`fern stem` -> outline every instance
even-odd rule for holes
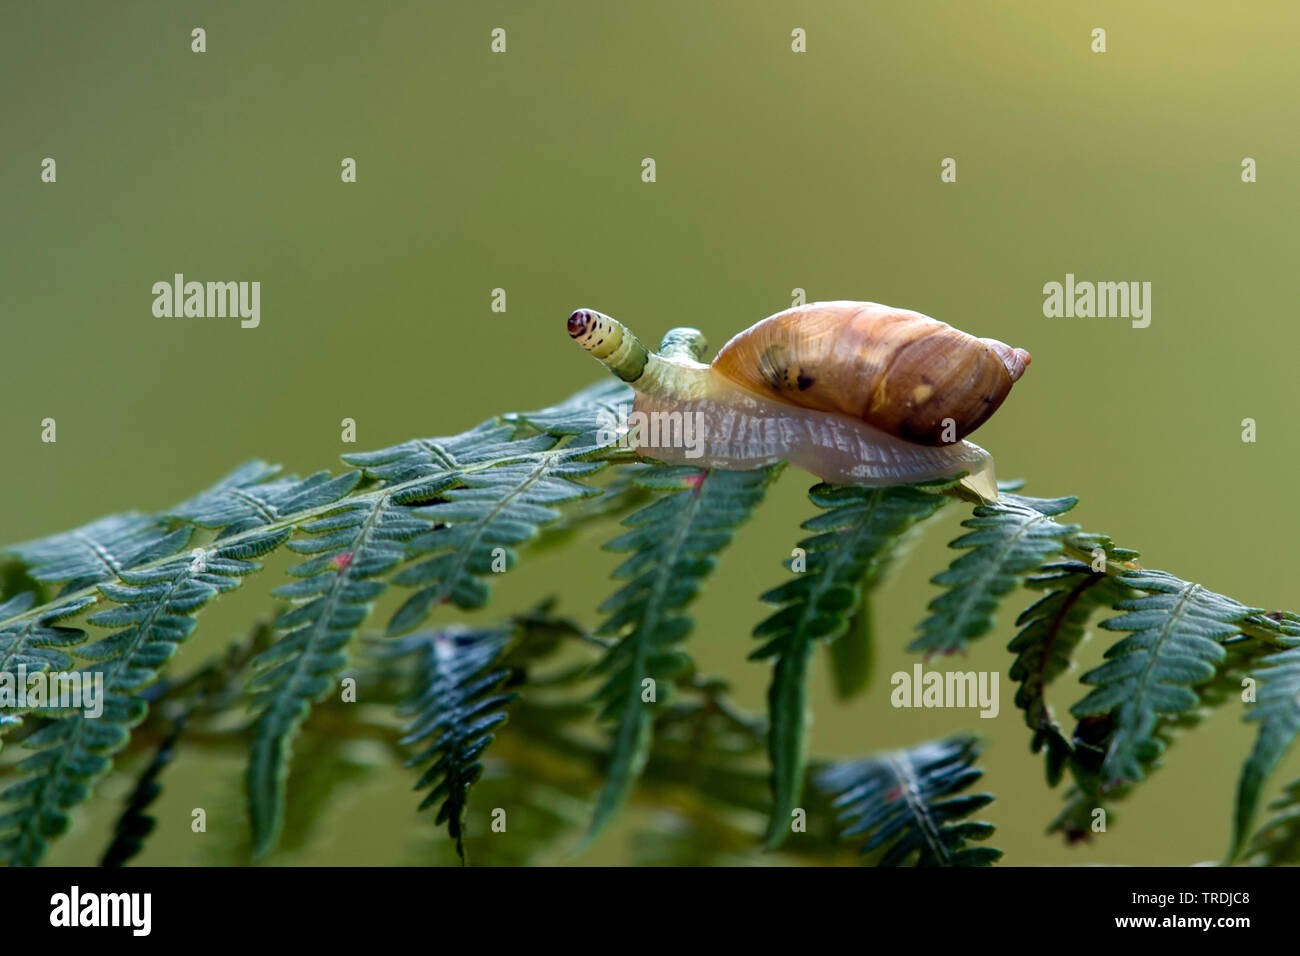
[[[907,805],[916,823],[917,829],[932,853],[941,865],[950,865],[950,858],[940,834],[940,827],[933,818],[921,790],[920,782],[912,771],[904,755],[890,755],[884,758],[884,762],[893,772],[899,783],[900,794]]]

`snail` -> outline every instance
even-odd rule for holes
[[[638,448],[651,459],[720,468],[747,469],[787,460],[828,482],[878,486],[908,484],[965,473],[962,483],[988,501],[998,500],[992,458],[984,449],[963,439],[995,413],[1030,362],[1030,354],[993,339],[977,338],[920,313],[868,302],[836,301],[807,304],[774,314],[731,338],[708,366],[701,363],[707,348],[702,332],[676,327],[665,335],[658,353],[651,352],[623,324],[595,310],[577,309],[568,319],[569,336],[633,388],[639,420],[663,426],[637,437]]]

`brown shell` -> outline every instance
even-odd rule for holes
[[[1029,353],[990,339],[979,339],[923,314],[873,303],[840,301],[809,304],[772,315],[732,338],[720,351],[711,366],[725,377],[757,394],[811,409],[846,414],[897,437],[922,445],[940,445],[962,439],[984,423],[999,407],[1030,361]],[[945,419],[954,422],[945,435]]]

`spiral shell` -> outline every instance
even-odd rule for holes
[[[805,408],[848,415],[906,441],[930,446],[954,443],[974,431],[998,409],[1031,360],[1028,353],[992,339],[977,338],[920,313],[867,302],[836,301],[808,304],[775,314],[733,337],[719,352],[712,365],[715,371],[751,392]]]

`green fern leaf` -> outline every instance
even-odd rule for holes
[[[968,842],[986,840],[994,830],[993,825],[964,819],[994,801],[991,794],[955,796],[983,775],[974,765],[980,751],[975,738],[961,736],[866,760],[834,764],[816,775],[815,784],[832,798],[841,822],[846,824],[842,837],[866,836],[862,854],[883,851],[879,866],[903,866],[910,861],[919,866],[984,866],[1002,857],[1000,849],[967,846]]]
[[[343,460],[363,470],[365,476],[384,482],[387,487],[400,484],[418,484],[418,489],[403,500],[431,500],[440,488],[454,485],[464,473],[514,461],[530,460],[556,446],[556,439],[574,436],[588,437],[584,444],[600,444],[589,437],[606,425],[630,399],[631,389],[619,381],[606,380],[576,393],[559,404],[538,411],[509,413],[454,436],[416,439],[374,451],[343,455]],[[540,434],[522,434],[530,429]]]
[[[1037,753],[1046,748],[1046,772],[1049,785],[1056,786],[1074,748],[1057,723],[1045,695],[1046,687],[1068,670],[1075,650],[1083,639],[1087,622],[1098,608],[1109,608],[1134,593],[1103,573],[1094,573],[1089,565],[1068,561],[1045,566],[1040,574],[1029,578],[1025,583],[1029,588],[1049,592],[1019,616],[1016,624],[1022,628],[1007,648],[1018,655],[1010,670],[1010,677],[1019,684],[1014,702],[1024,713],[1026,723],[1034,733],[1030,752]]]
[[[1080,719],[1071,738],[1070,770],[1074,783],[1066,792],[1066,806],[1049,827],[1049,832],[1061,832],[1070,843],[1090,840],[1098,808],[1110,813],[1109,807],[1132,795],[1139,781],[1113,782],[1105,771],[1105,761],[1119,723],[1117,711],[1105,714]],[[1210,680],[1196,686],[1197,706],[1190,710],[1159,716],[1151,737],[1136,748],[1136,755],[1146,775],[1159,767],[1161,759],[1168,747],[1187,732],[1195,728],[1214,709],[1239,696],[1243,679],[1257,669],[1272,647],[1251,637],[1227,638],[1222,645],[1225,655]]]
[[[43,856],[49,840],[67,831],[69,810],[88,798],[95,781],[110,770],[113,755],[126,745],[131,729],[144,718],[148,704],[138,693],[154,678],[195,626],[193,615],[219,593],[238,587],[241,577],[260,567],[249,559],[266,554],[287,539],[289,531],[277,531],[249,537],[171,560],[147,569],[116,571],[123,584],[100,583],[100,592],[118,606],[90,615],[87,624],[115,629],[112,635],[78,649],[77,656],[94,664],[92,671],[103,674],[103,714],[92,720],[80,710],[52,721],[22,741],[25,748],[38,751],[15,767],[25,778],[0,791],[0,802],[18,805],[0,818],[0,861],[33,865]]]
[[[415,694],[399,708],[399,714],[412,717],[400,743],[424,748],[405,763],[407,767],[427,767],[415,789],[430,789],[418,809],[438,806],[435,825],[446,824],[462,861],[465,857],[463,841],[469,794],[483,772],[482,755],[494,739],[492,730],[507,719],[506,706],[519,695],[497,692],[510,675],[510,669],[498,665],[511,636],[510,629],[471,630],[454,626],[428,635],[415,635],[395,643],[385,656],[419,653]]]
[[[546,434],[512,443],[537,448],[507,462],[479,471],[466,471],[458,477],[463,486],[441,491],[441,503],[422,509],[421,514],[439,523],[434,529],[409,544],[411,556],[433,555],[403,569],[393,579],[399,585],[418,588],[394,615],[387,630],[390,635],[400,634],[421,624],[433,606],[449,601],[464,610],[482,607],[490,595],[485,576],[514,567],[518,560],[513,548],[537,536],[541,526],[557,521],[561,514],[556,506],[599,494],[598,490],[578,482],[605,466],[606,462],[588,460],[600,447],[582,444],[552,451],[556,438]]]
[[[766,838],[768,849],[778,846],[788,831],[791,814],[798,805],[804,775],[807,671],[815,640],[832,641],[844,634],[858,605],[862,583],[911,526],[933,514],[947,501],[938,491],[953,483],[949,481],[917,486],[881,488],[819,484],[808,493],[814,504],[827,511],[808,520],[801,527],[816,534],[800,542],[807,568],[786,583],[761,595],[763,601],[780,608],[757,626],[753,634],[765,642],[750,659],[776,658],[769,693],[769,749],[772,765],[773,806]],[[796,558],[790,558],[785,566],[794,569]]]
[[[932,654],[951,654],[964,650],[966,643],[987,633],[994,626],[994,613],[1002,597],[1022,583],[1026,576],[1044,565],[1047,559],[1061,551],[1065,537],[1079,531],[1078,525],[1062,525],[1051,519],[1074,508],[1077,498],[1040,499],[1004,493],[996,504],[976,506],[974,516],[961,524],[973,530],[949,543],[951,548],[970,550],[953,561],[949,567],[931,580],[946,590],[929,603],[930,616],[921,623],[918,636],[907,649]]]
[[[1095,688],[1070,711],[1079,718],[1111,717],[1112,723],[1107,752],[1101,770],[1106,788],[1143,779],[1143,765],[1152,761],[1163,746],[1154,734],[1161,717],[1174,717],[1195,709],[1201,701],[1193,687],[1211,680],[1227,655],[1222,642],[1240,633],[1242,621],[1257,610],[1160,571],[1143,570],[1124,573],[1117,579],[1123,585],[1146,593],[1141,597],[1119,602],[1114,609],[1127,612],[1099,624],[1103,629],[1133,632],[1106,650],[1106,662],[1082,676],[1081,682]]]
[[[1247,712],[1245,719],[1260,724],[1254,747],[1244,765],[1239,779],[1233,838],[1229,858],[1235,858],[1240,852],[1246,840],[1260,800],[1265,782],[1290,748],[1300,728],[1300,646],[1295,646],[1265,658],[1260,669],[1254,673],[1257,690],[1257,701]]]
[[[170,529],[157,519],[136,513],[130,513],[100,519],[75,530],[11,547],[6,550],[27,565],[30,576],[38,581],[65,583],[65,594],[120,576],[122,572],[174,554],[186,545],[192,533],[190,528]]]
[[[85,642],[89,637],[82,628],[55,626],[53,622],[71,617],[95,602],[93,597],[84,597],[58,602],[33,616],[22,616],[33,606],[36,595],[27,591],[0,604],[0,643],[0,675],[26,675],[71,670],[75,662],[66,651]],[[9,703],[0,694],[0,745],[4,734],[21,726],[24,708],[18,708],[16,701]]]
[[[220,539],[293,519],[334,502],[348,494],[355,488],[362,476],[360,472],[350,472],[334,477],[324,470],[301,480],[294,476],[272,478],[279,468],[254,460],[239,467],[209,489],[173,508],[167,517],[177,518],[205,528],[220,529]]]
[[[373,452],[345,455],[344,460],[361,468],[367,477],[390,489],[395,503],[430,506],[425,515],[437,526],[408,546],[408,557],[426,559],[402,569],[395,582],[417,589],[391,618],[387,633],[397,636],[420,625],[434,606],[448,601],[466,610],[483,606],[489,595],[485,575],[510,569],[517,559],[512,547],[535,538],[543,527],[555,523],[562,515],[554,506],[602,494],[577,481],[599,471],[616,452],[612,445],[617,435],[603,433],[614,407],[631,392],[616,381],[584,389],[558,405],[533,412],[511,413],[452,437],[413,440]]]
[[[249,813],[253,829],[254,856],[262,856],[275,846],[282,826],[291,741],[315,702],[330,692],[347,664],[346,646],[368,615],[373,603],[388,586],[382,577],[405,558],[405,543],[428,531],[430,524],[416,515],[414,509],[395,504],[388,495],[347,503],[298,529],[304,536],[289,543],[290,550],[314,556],[288,570],[299,579],[271,592],[296,604],[274,624],[284,635],[251,663],[257,674],[249,684],[257,716],[247,776]]]
[[[629,581],[600,605],[599,610],[609,616],[596,633],[620,638],[597,667],[597,672],[609,675],[598,694],[602,720],[616,724],[606,781],[600,793],[583,846],[592,841],[622,806],[643,769],[649,752],[654,708],[642,702],[643,680],[655,681],[657,707],[670,698],[672,679],[689,668],[689,660],[673,647],[687,637],[693,621],[681,611],[697,595],[703,580],[715,568],[715,555],[729,544],[735,530],[751,517],[780,468],[776,466],[749,471],[702,470],[690,467],[661,465],[641,473],[633,480],[646,489],[672,492],[622,520],[628,531],[606,544],[606,549],[631,554],[614,572],[614,578]]]
[[[583,435],[620,422],[633,399],[633,390],[621,381],[607,378],[574,394],[557,405],[536,411],[512,413],[503,416],[503,421],[527,424],[538,431],[557,436],[574,436]]]
[[[441,489],[453,485],[465,472],[547,451],[556,445],[556,436],[541,434],[516,440],[517,426],[497,421],[488,421],[456,436],[410,440],[397,445],[375,451],[342,455],[343,460],[361,469],[367,477],[380,480],[388,487],[396,485],[414,485],[414,492],[403,497],[403,503],[433,500]]]
[[[335,509],[328,507],[334,499],[310,500],[305,494],[328,484],[313,476],[313,485],[285,490],[285,502],[264,493],[256,504],[261,513],[277,519],[285,510],[323,509],[323,515],[300,529],[312,537],[295,541],[290,547],[317,557],[290,570],[304,579],[277,589],[275,593],[299,603],[276,624],[289,632],[254,664],[267,671],[252,685],[259,713],[247,779],[255,855],[262,856],[275,845],[283,820],[290,743],[313,703],[327,693],[348,662],[343,650],[388,582],[381,578],[402,562],[408,565],[391,580],[418,589],[393,616],[388,633],[400,633],[421,624],[433,606],[448,601],[466,609],[482,606],[488,599],[487,574],[508,570],[517,560],[511,547],[530,539],[561,515],[553,506],[600,493],[576,481],[603,467],[603,448],[590,439],[603,389],[580,393],[559,406],[483,424],[454,437],[413,441],[379,451],[344,456],[382,487]],[[265,472],[249,466],[240,477],[219,487],[264,487]],[[226,511],[220,517],[251,521],[253,513]],[[563,437],[581,436],[559,449]],[[520,438],[523,429],[546,429]],[[183,514],[196,521],[196,508]],[[228,493],[219,501],[229,510]]]

